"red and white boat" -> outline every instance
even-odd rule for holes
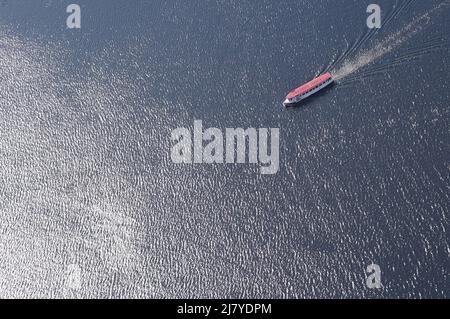
[[[283,102],[284,106],[292,106],[296,104],[310,96],[323,89],[332,83],[333,83],[333,79],[331,73],[326,73],[295,89],[288,94],[285,101]]]

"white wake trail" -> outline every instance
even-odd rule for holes
[[[357,71],[361,68],[375,61],[399,46],[427,26],[431,20],[431,15],[445,6],[450,5],[450,1],[447,0],[442,2],[422,15],[416,18],[398,32],[394,33],[371,49],[363,52],[361,54],[350,60],[345,61],[342,66],[331,72],[335,80],[338,81],[348,76]]]

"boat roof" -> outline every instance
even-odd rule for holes
[[[324,74],[297,88],[290,92],[286,98],[291,99],[299,95],[301,95],[305,93],[324,82],[328,80],[332,77],[330,73],[326,73]]]

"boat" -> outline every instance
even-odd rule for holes
[[[283,102],[284,106],[288,107],[289,106],[293,106],[301,101],[318,92],[328,86],[334,81],[330,73],[326,73],[319,76],[307,83],[295,89],[288,94],[285,101]]]

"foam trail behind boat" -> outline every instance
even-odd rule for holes
[[[357,71],[363,67],[370,64],[399,46],[409,39],[428,25],[431,20],[431,15],[437,11],[441,10],[444,7],[450,5],[450,1],[446,0],[437,5],[422,15],[416,18],[398,32],[394,33],[378,44],[373,49],[364,51],[361,54],[350,60],[345,61],[342,66],[331,72],[335,80],[338,81],[343,79]]]

